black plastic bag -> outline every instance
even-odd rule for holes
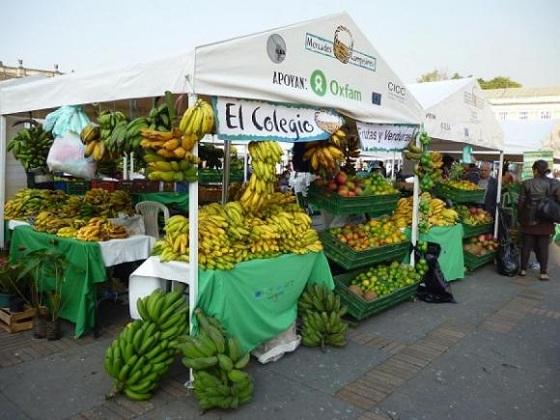
[[[517,275],[519,271],[520,265],[519,261],[520,257],[519,251],[516,245],[510,240],[506,241],[500,242],[498,249],[497,259],[497,270],[499,274],[507,276],[513,276]]]
[[[418,287],[416,295],[419,299],[429,303],[456,303],[452,293],[450,286],[441,270],[438,260],[441,250],[440,244],[428,242],[428,247],[424,255],[417,249],[415,249],[415,258],[417,260],[423,257],[425,258],[428,266],[428,270]]]

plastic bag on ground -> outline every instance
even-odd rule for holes
[[[52,133],[55,138],[64,136],[69,131],[79,135],[84,127],[91,121],[89,119],[80,106],[63,106],[58,109],[48,114],[45,119],[43,126],[46,131],[52,131]]]
[[[507,276],[514,276],[518,274],[520,267],[520,253],[518,247],[514,244],[510,234],[510,222],[500,207],[498,214],[499,219],[498,224],[498,238],[499,242],[498,251],[496,259],[498,273]]]
[[[284,332],[253,350],[252,355],[256,357],[261,364],[265,364],[279,360],[286,353],[295,351],[299,346],[302,338],[296,334],[296,323],[295,322]]]
[[[84,157],[84,146],[79,136],[69,131],[64,137],[56,138],[49,152],[47,159],[47,164],[51,172],[64,172],[79,178],[91,179],[95,176],[96,168],[96,164],[94,160]]]
[[[428,266],[428,270],[418,287],[416,295],[419,299],[429,303],[456,303],[449,284],[441,270],[438,260],[441,250],[440,244],[428,242],[428,248],[424,255]],[[422,254],[416,248],[415,253],[415,260],[422,258]]]

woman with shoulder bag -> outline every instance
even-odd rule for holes
[[[537,259],[540,265],[540,281],[550,280],[547,271],[550,239],[554,229],[554,223],[548,220],[544,220],[539,217],[539,204],[550,197],[560,204],[560,184],[546,177],[548,170],[548,165],[546,161],[542,160],[538,160],[532,166],[533,174],[533,178],[523,182],[519,200],[519,212],[520,230],[522,234],[521,261],[521,268],[520,275],[525,276],[531,251],[534,251]]]

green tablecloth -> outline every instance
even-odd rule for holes
[[[463,226],[460,224],[452,226],[440,227],[432,227],[427,234],[420,234],[420,240],[437,243],[441,245],[441,253],[438,259],[439,264],[442,271],[445,276],[446,280],[451,281],[464,278],[464,274],[463,237]],[[410,229],[407,229],[407,235],[410,239]]]
[[[95,320],[96,289],[95,284],[106,281],[106,270],[98,243],[90,243],[68,238],[60,238],[50,234],[38,232],[27,226],[19,226],[12,233],[10,251],[10,260],[15,261],[25,258],[26,253],[40,249],[53,248],[65,254],[69,265],[66,271],[64,284],[62,290],[62,306],[60,317],[75,323],[75,336],[79,337],[94,326]],[[52,288],[52,279],[47,282]]]
[[[155,201],[163,204],[169,207],[174,207],[178,210],[184,211],[188,211],[188,205],[189,201],[187,192],[156,192],[152,193],[134,193],[135,203],[143,201]]]
[[[198,304],[206,313],[218,317],[229,333],[237,337],[244,350],[249,351],[287,330],[297,317],[297,300],[308,282],[324,284],[330,288],[334,288],[334,282],[325,256],[322,252],[303,255],[284,255],[271,259],[260,259],[243,262],[230,271],[199,270],[199,281]]]

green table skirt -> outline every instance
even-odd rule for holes
[[[188,211],[188,205],[189,201],[187,192],[155,192],[153,193],[136,193],[132,194],[134,198],[134,202],[137,203],[143,201],[155,201],[165,205],[169,207],[173,207],[180,211],[184,212]]]
[[[271,259],[259,259],[243,262],[230,271],[199,270],[199,279],[198,304],[206,313],[217,317],[223,324],[229,333],[236,337],[245,351],[250,351],[288,329],[297,317],[297,301],[307,283],[319,283],[333,289],[334,283],[325,255],[321,252],[302,255],[284,255]]]
[[[60,317],[75,323],[75,336],[79,337],[93,327],[95,323],[96,284],[106,280],[106,271],[99,244],[95,242],[86,242],[68,238],[61,238],[50,234],[38,232],[27,226],[19,226],[11,233],[10,260],[14,262],[21,260],[25,261],[25,256],[30,252],[41,249],[56,249],[65,255],[69,265],[66,270],[62,290],[62,306]],[[46,279],[45,288],[53,288],[53,279]]]
[[[440,226],[432,227],[427,234],[420,234],[420,240],[437,243],[441,245],[441,253],[438,259],[439,265],[447,281],[452,281],[464,278],[463,234],[463,227],[460,223],[456,225],[441,227]],[[406,229],[407,236],[410,238],[410,229]]]

